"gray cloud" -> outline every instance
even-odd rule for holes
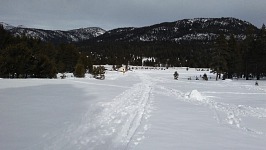
[[[150,25],[163,22],[172,21],[188,18],[209,17],[234,17],[248,21],[259,27],[266,21],[265,9],[266,1],[262,0],[215,0],[164,0],[166,1],[158,0],[133,0],[129,1],[121,0],[37,0],[1,0],[0,11],[0,21],[2,21],[14,25],[19,25],[21,24],[30,27],[49,29],[58,29],[65,30],[83,27],[90,27],[94,26],[101,27],[105,29],[111,29],[119,27],[124,27],[131,26],[136,27]]]

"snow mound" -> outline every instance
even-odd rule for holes
[[[187,94],[187,98],[194,99],[199,101],[203,101],[205,98],[206,97],[202,96],[200,92],[196,90],[192,90],[191,92]]]

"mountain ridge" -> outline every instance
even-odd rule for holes
[[[250,23],[246,21],[231,17],[223,17],[221,18],[203,18],[185,19],[179,20],[172,22],[164,22],[148,26],[140,27],[128,27],[112,29],[107,31],[99,27],[92,27],[82,28],[64,31],[60,30],[47,30],[41,29],[29,28],[22,26],[15,27],[1,22],[4,28],[10,32],[15,36],[20,36],[25,35],[28,37],[37,38],[43,41],[62,43],[81,42],[85,41],[94,42],[114,42],[118,41],[129,42],[137,41],[140,42],[165,41],[178,42],[195,40],[198,41],[212,41],[217,38],[219,34],[225,34],[228,38],[232,33],[238,40],[242,40],[246,38],[247,30],[251,29],[257,32],[258,28]]]
[[[108,31],[104,34],[91,40],[96,40],[97,42],[110,41],[114,42],[115,41],[170,41],[177,42],[185,40],[185,41],[192,40],[214,40],[220,34],[225,34],[230,37],[230,34],[234,34],[238,39],[243,40],[246,36],[246,31],[250,28],[256,31],[259,29],[253,25],[249,22],[234,18],[228,17],[226,18],[199,18],[178,20],[173,22],[165,22],[148,26],[136,28],[132,27],[124,28],[119,28]]]
[[[39,39],[46,42],[63,43],[79,42],[80,41],[87,40],[90,38],[92,38],[100,35],[105,33],[106,32],[104,29],[97,27],[91,27],[75,29],[65,31],[61,30],[49,30],[34,28],[29,28],[22,25],[20,25],[16,27],[3,22],[0,22],[0,23],[4,28],[5,30],[9,31],[12,35],[17,36],[24,36],[36,39]]]

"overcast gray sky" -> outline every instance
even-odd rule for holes
[[[122,27],[137,27],[150,25],[163,22],[170,22],[183,19],[213,17],[233,17],[245,20],[259,27],[260,28],[264,22],[266,24],[266,0],[0,0],[0,22],[4,22],[13,25],[23,25],[28,27],[32,27],[46,29],[58,29],[63,30],[74,29],[84,27],[100,27],[107,30]]]

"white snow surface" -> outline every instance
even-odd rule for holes
[[[191,68],[187,71],[183,68],[172,68],[164,70],[140,69],[126,72],[125,74],[119,72],[107,71],[105,80],[97,80],[88,76],[82,79],[70,77],[66,79],[0,79],[0,150],[7,150],[127,150],[131,149],[138,150],[163,150],[167,149],[198,150],[214,149],[219,150],[232,149],[251,150],[265,150],[266,144],[266,81],[259,81],[259,86],[254,86],[255,80],[224,80],[214,81],[214,75],[206,71],[197,71]],[[212,78],[208,81],[194,79],[205,73]],[[173,76],[174,71],[179,72],[179,79],[174,81]],[[193,80],[187,80],[190,76]]]

